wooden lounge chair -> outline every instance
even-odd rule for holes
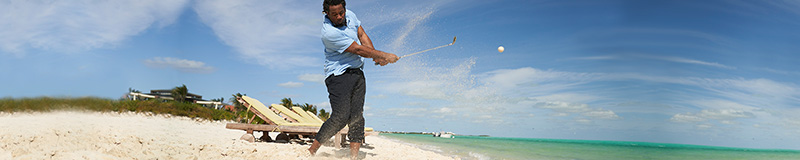
[[[292,107],[292,110],[302,117],[308,120],[308,121],[312,121],[309,123],[317,123],[321,124],[325,122],[323,121],[316,116],[314,116],[314,114],[309,111],[306,111],[299,107]]]
[[[312,112],[303,110],[302,108],[298,107],[292,107],[292,110],[296,113],[301,117],[305,118],[307,122],[310,121],[309,123],[319,123],[320,125],[325,122],[323,121],[319,118],[320,117],[315,116]],[[374,131],[374,129],[370,127],[365,127],[364,130],[365,132],[365,136],[374,135],[378,135],[379,133]],[[273,104],[273,107],[284,107],[281,105]],[[347,129],[347,126],[344,128]]]
[[[277,104],[272,104],[271,107],[275,109],[282,115],[284,115],[292,120],[300,123],[304,123],[317,124],[321,125],[323,123],[318,123],[318,122],[312,119],[306,118],[307,117],[305,111],[301,109],[302,112],[296,112],[289,109],[284,106]],[[301,113],[305,114],[301,116],[300,113]]]
[[[226,129],[234,129],[245,130],[246,134],[242,136],[242,139],[247,141],[254,142],[255,140],[254,136],[252,135],[253,131],[260,131],[265,132],[263,136],[267,136],[266,132],[279,132],[287,134],[298,135],[301,139],[303,135],[307,136],[316,135],[322,124],[321,122],[303,117],[296,113],[280,105],[274,104],[270,106],[274,109],[280,112],[277,114],[271,109],[259,101],[250,97],[249,96],[236,97],[239,102],[249,109],[247,110],[256,114],[253,117],[249,119],[247,123],[230,123],[226,124]],[[343,138],[347,133],[347,127],[337,133],[334,140],[334,146],[339,149],[342,146]],[[253,120],[256,115],[270,124],[252,124],[252,120]],[[278,115],[286,115],[288,117],[282,117]]]
[[[305,121],[312,121],[309,123],[319,123],[320,125],[325,122],[323,121],[319,118],[320,117],[315,116],[312,112],[303,110],[302,108],[298,107],[292,107],[292,110],[300,116],[308,120]],[[365,135],[375,135],[379,134],[377,132],[373,133],[374,131],[374,129],[370,127],[366,127],[364,128],[365,132]],[[281,107],[283,106],[279,105],[277,106]]]

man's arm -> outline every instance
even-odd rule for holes
[[[370,38],[369,37],[366,33],[364,29],[360,26],[359,26],[357,34],[360,41],[363,46],[368,47],[372,49],[375,49],[372,43]]]
[[[346,52],[353,53],[366,58],[373,58],[373,60],[383,66],[387,64],[396,62],[399,58],[394,54],[383,52],[384,51],[375,50],[370,39],[366,34],[363,28],[359,27],[358,32],[359,41],[363,44],[360,45],[354,41],[345,51]]]
[[[372,58],[373,60],[374,61],[382,66],[384,66],[387,64],[396,62],[399,58],[399,57],[394,54],[381,51],[377,50],[361,45],[358,44],[354,41],[346,50],[345,48],[345,52],[348,52],[353,53],[366,58]]]

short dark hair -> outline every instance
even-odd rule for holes
[[[329,10],[329,6],[336,5],[337,5],[341,4],[343,8],[344,6],[345,8],[346,4],[345,0],[324,0],[323,3],[323,12],[327,12]]]

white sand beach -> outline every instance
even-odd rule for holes
[[[349,154],[349,149],[336,149],[332,147],[322,147],[314,157],[307,152],[308,145],[258,142],[252,143],[237,139],[246,132],[239,130],[232,130],[224,128],[227,122],[215,121],[193,120],[189,118],[164,115],[154,115],[147,113],[108,113],[73,111],[59,111],[43,113],[0,113],[0,159],[182,159],[347,159]],[[370,147],[361,148],[360,157],[366,159],[454,159],[450,157],[421,149],[378,136],[368,136],[366,140]]]

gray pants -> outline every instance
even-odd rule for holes
[[[324,122],[315,138],[319,143],[324,143],[337,133],[347,125],[349,126],[348,137],[350,142],[355,142],[364,143],[364,127],[365,121],[363,115],[363,108],[365,99],[366,87],[364,73],[359,69],[347,69],[342,75],[336,76],[331,75],[325,79],[331,105],[332,111],[329,119]]]

